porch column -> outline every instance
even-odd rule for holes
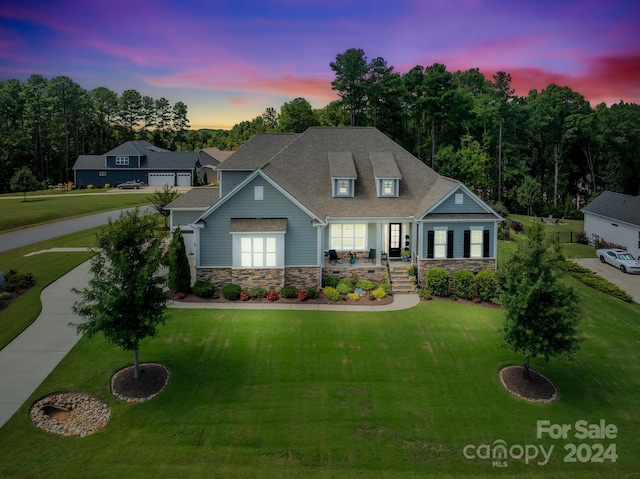
[[[382,225],[379,221],[376,225],[376,266],[381,266],[381,262],[382,252],[381,250],[383,242],[383,237]]]

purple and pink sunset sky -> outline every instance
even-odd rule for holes
[[[4,0],[0,6],[0,81],[14,78],[24,81],[34,73],[50,78],[65,74],[87,91],[103,85],[120,95],[126,89],[137,89],[142,95],[186,102],[192,130],[203,127],[228,128],[243,120],[250,120],[272,107],[279,109],[283,103],[302,96],[318,109],[338,97],[329,84],[335,77],[329,65],[338,54],[352,48],[362,48],[369,60],[381,56],[401,74],[418,65],[445,64],[449,71],[477,68],[489,78],[499,69],[511,74],[516,94],[526,96],[530,89],[542,90],[550,83],[569,86],[592,103],[640,102],[640,2],[636,0],[319,0],[224,0]]]

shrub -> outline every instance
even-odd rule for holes
[[[498,284],[495,272],[491,270],[482,270],[475,275],[475,282],[476,290],[479,297],[482,301],[495,302],[498,290]]]
[[[323,293],[329,300],[334,301],[339,301],[341,297],[336,288],[329,286],[325,286],[323,289]]]
[[[453,279],[455,286],[456,295],[460,298],[467,300],[472,300],[475,295],[475,286],[474,275],[471,271],[465,270],[458,270],[453,275]]]
[[[422,288],[418,290],[418,294],[419,298],[424,299],[431,300],[432,298],[431,291],[427,288]]]
[[[309,297],[309,296],[306,290],[299,290],[297,296],[300,301],[306,301]]]
[[[210,282],[199,280],[194,285],[192,288],[192,291],[196,296],[204,298],[208,298],[212,296],[214,291],[214,285]]]
[[[585,231],[579,231],[575,233],[575,235],[576,243],[583,244],[588,244],[588,239]]]
[[[105,188],[107,189],[111,187],[110,183],[105,183],[104,185],[104,189]]]
[[[517,233],[522,233],[523,231],[523,226],[521,222],[515,221],[511,221],[511,229],[512,229]]]
[[[357,301],[360,299],[360,295],[359,294],[354,292],[355,293],[348,293],[347,296],[348,300],[353,301]]]
[[[190,267],[187,256],[184,242],[180,228],[177,228],[174,233],[169,248],[168,263],[169,269],[167,285],[170,291],[174,293],[182,292],[187,294],[190,290],[191,278]]]
[[[344,278],[340,279],[338,284],[341,284],[346,285],[353,290],[355,282],[347,278]]]
[[[242,301],[246,301],[250,298],[248,293],[244,291],[243,290],[240,294],[240,300]]]
[[[87,189],[93,189],[94,187],[94,185],[92,184],[88,184],[87,187]]]
[[[6,282],[5,287],[6,291],[10,292],[14,292],[20,289],[29,288],[35,284],[35,280],[32,273],[21,273],[16,270],[12,269],[8,271],[5,277]]]
[[[248,294],[250,299],[255,300],[261,299],[266,297],[267,295],[267,290],[261,287],[254,287],[249,290]]]
[[[336,277],[330,276],[324,279],[324,286],[327,286],[335,288],[338,284],[339,283],[339,279]]]
[[[280,293],[283,298],[296,298],[298,294],[298,290],[296,287],[292,286],[285,286],[281,289]]]
[[[12,297],[10,293],[6,292],[0,292],[0,300],[8,300]]]
[[[274,301],[278,300],[279,296],[278,295],[275,291],[270,291],[267,295],[268,302],[269,301]]]
[[[339,282],[336,288],[336,289],[338,293],[343,294],[348,294],[353,292],[353,288],[350,283],[348,284],[344,282]]]
[[[426,287],[430,289],[433,295],[441,297],[445,297],[449,296],[449,273],[447,270],[440,268],[435,268],[427,271],[425,275],[425,281]]]
[[[308,298],[311,299],[317,299],[319,296],[319,292],[317,288],[315,287],[310,287],[307,291]]]
[[[222,291],[223,297],[229,300],[237,300],[240,296],[241,291],[241,287],[236,284],[230,283],[223,286]]]
[[[388,295],[392,294],[392,287],[390,284],[386,283],[381,283],[383,284],[378,285],[378,288],[382,288],[385,292]]]
[[[605,293],[627,302],[633,302],[633,298],[628,294],[616,285],[610,282],[596,273],[572,261],[563,261],[560,266],[572,276],[587,285]]]
[[[363,291],[370,291],[374,289],[375,287],[374,283],[368,280],[365,279],[357,281],[355,287],[362,290]]]
[[[385,291],[382,287],[378,287],[371,292],[371,297],[374,299],[383,299],[387,295]]]

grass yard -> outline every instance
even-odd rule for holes
[[[27,202],[22,201],[22,197],[0,200],[0,233],[15,230],[34,225],[49,223],[54,221],[125,208],[151,204],[150,198],[153,193],[148,195],[137,193],[127,194],[97,195],[63,195],[52,197],[29,197]]]
[[[496,374],[501,367],[523,359],[500,346],[501,310],[436,301],[424,302],[409,311],[370,313],[202,310],[171,310],[171,319],[158,335],[142,344],[141,360],[163,362],[173,372],[168,388],[153,401],[135,405],[121,403],[108,392],[110,374],[132,363],[132,356],[105,342],[102,337],[81,340],[0,433],[0,477],[193,478],[276,478],[539,477],[636,477],[640,467],[640,413],[636,404],[640,390],[640,306],[623,303],[567,278],[580,294],[585,314],[582,325],[587,339],[576,361],[533,361],[532,365],[556,382],[561,398],[551,405],[532,404],[517,399],[501,387]],[[104,430],[83,439],[53,436],[36,429],[27,419],[28,406],[35,400],[54,391],[87,390],[110,403],[113,416]],[[499,439],[511,445],[555,447],[548,464],[543,466],[509,458],[507,468],[492,467],[491,460],[466,459],[462,453],[466,445],[491,445]],[[595,423],[602,419],[620,429],[616,440],[536,439],[536,420],[573,425],[580,419]],[[566,443],[617,445],[617,463],[564,463]]]

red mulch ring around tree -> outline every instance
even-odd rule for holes
[[[557,389],[553,382],[533,369],[529,369],[530,377],[529,381],[523,374],[524,368],[521,366],[508,366],[499,370],[499,375],[501,382],[506,389],[516,396],[527,401],[545,403],[556,401],[558,394]]]
[[[149,400],[155,397],[167,386],[170,376],[170,372],[164,365],[156,363],[142,363],[140,366],[140,374],[139,379],[135,379],[134,374],[134,366],[130,366],[117,372],[112,376],[111,383],[111,389],[113,394],[121,400],[128,402],[141,402]]]

